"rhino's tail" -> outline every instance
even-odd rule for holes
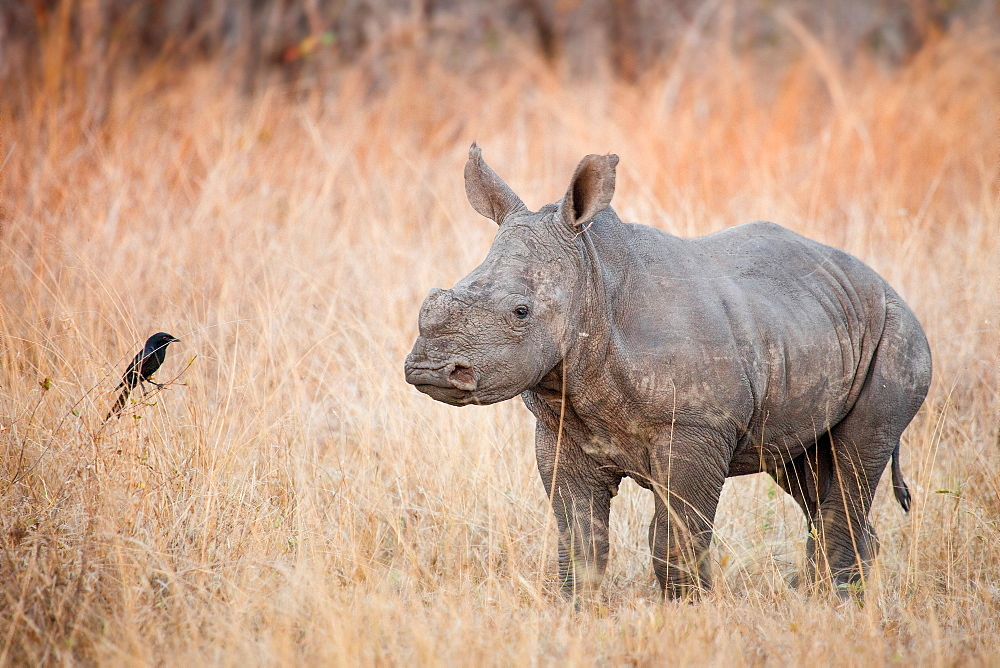
[[[908,487],[903,477],[899,458],[900,446],[898,441],[892,455],[892,480],[894,495],[904,511],[908,512],[910,507],[911,497]]]

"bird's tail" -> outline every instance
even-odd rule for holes
[[[907,485],[903,477],[899,460],[899,456],[900,446],[898,441],[892,455],[892,481],[894,494],[897,500],[905,512],[909,511],[911,499],[910,493]]]
[[[110,420],[112,416],[119,417],[120,412],[124,407],[130,395],[131,389],[127,385],[122,391],[115,403],[106,417],[105,421]]]

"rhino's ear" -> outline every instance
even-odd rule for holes
[[[470,149],[469,158],[464,171],[467,197],[474,209],[482,215],[493,220],[499,225],[511,213],[526,208],[522,201],[510,188],[482,159],[482,151],[474,142]]]
[[[616,175],[616,166],[619,160],[618,156],[613,154],[603,155],[591,154],[582,159],[575,171],[570,185],[561,203],[560,212],[565,223],[574,231],[591,220],[595,215],[609,205],[614,194]]]

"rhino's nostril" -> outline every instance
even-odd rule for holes
[[[475,376],[471,367],[461,363],[455,363],[453,368],[448,377],[450,382],[456,387],[464,390],[471,391],[476,388],[476,383]]]

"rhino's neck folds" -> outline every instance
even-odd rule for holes
[[[568,372],[568,386],[573,394],[588,386],[593,386],[596,379],[588,377],[596,369],[605,370],[625,362],[629,356],[621,334],[621,324],[632,319],[632,296],[647,288],[643,283],[649,280],[642,270],[640,260],[631,248],[623,225],[613,210],[609,207],[578,235],[576,240],[578,263],[578,284],[572,292],[574,298],[573,311],[564,340],[564,358]],[[591,370],[585,375],[574,371],[585,368]]]

